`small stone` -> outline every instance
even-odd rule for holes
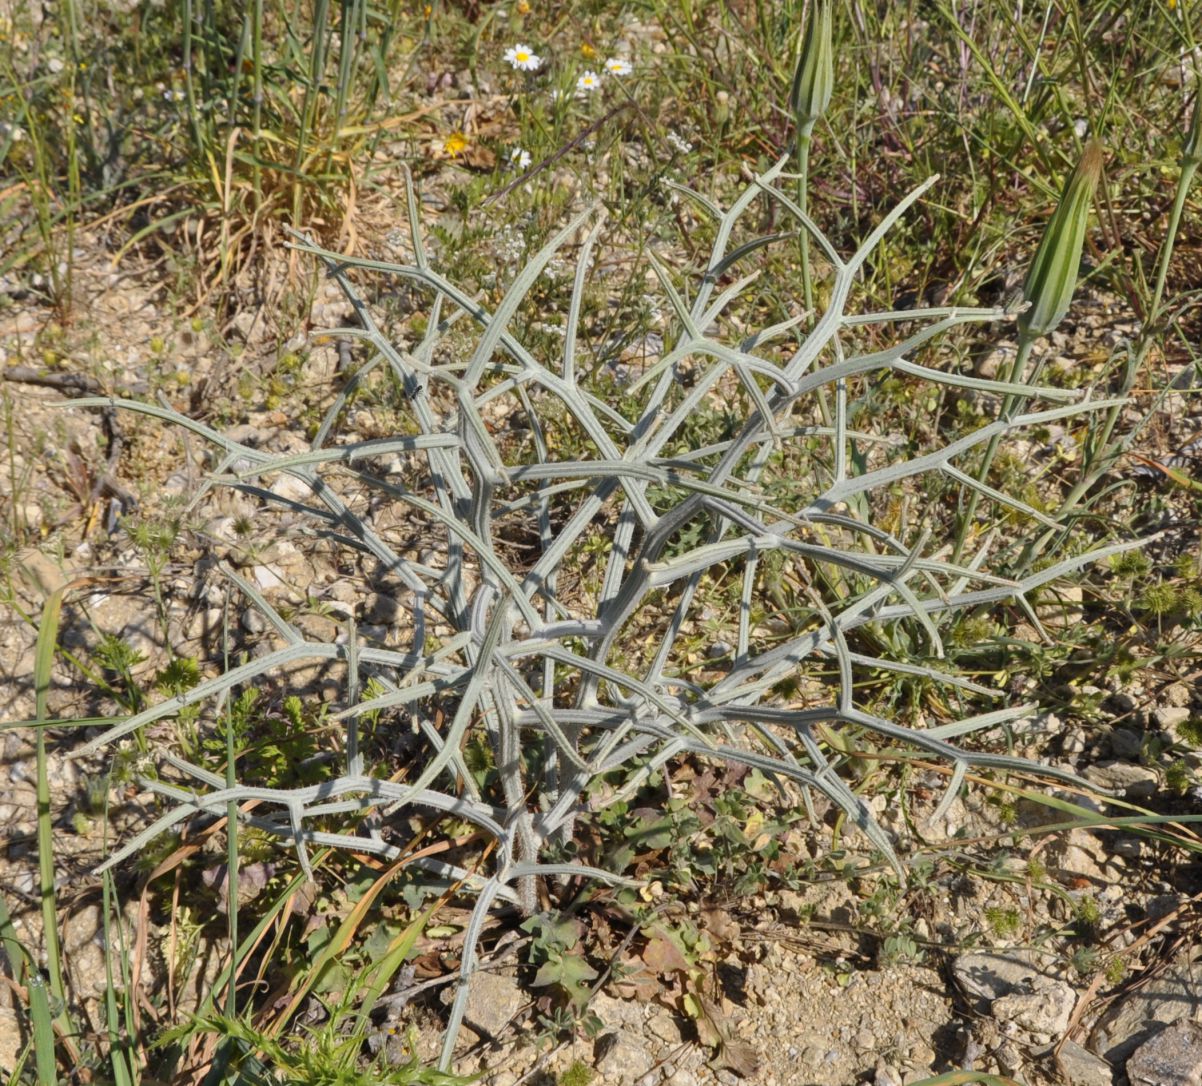
[[[24,502],[16,505],[15,510],[18,523],[22,524],[26,530],[35,530],[42,525],[44,518],[44,512],[41,506],[35,502]]]
[[[1182,682],[1174,682],[1168,686],[1160,693],[1165,704],[1172,707],[1189,706],[1192,700],[1192,691],[1190,686]]]
[[[1134,713],[1137,706],[1136,700],[1130,693],[1120,690],[1113,692],[1108,700],[1110,709],[1117,714],[1124,715]]]
[[[976,377],[992,380],[996,379],[999,373],[1008,371],[1013,362],[1017,349],[1014,345],[1003,344],[976,360],[974,371]]]
[[[1069,1086],[1113,1086],[1113,1071],[1109,1063],[1071,1040],[1066,1040],[1061,1047],[1056,1061],[1064,1081]]]
[[[664,1086],[697,1086],[697,1081],[696,1077],[692,1071],[686,1068],[677,1068],[674,1073],[664,1080]]]
[[[1127,1061],[1126,1068],[1130,1086],[1202,1086],[1202,1025],[1183,1019],[1169,1026],[1142,1044]]]
[[[649,1073],[655,1062],[650,1052],[632,1036],[623,1031],[611,1031],[598,1038],[595,1049],[595,1066],[607,1084],[611,1082],[616,1086],[633,1086]]]
[[[217,633],[221,629],[223,618],[223,611],[219,608],[211,608],[197,612],[188,623],[186,634],[188,641],[201,641]]]
[[[1073,989],[1062,981],[1040,976],[1033,983],[1033,991],[1014,991],[994,1001],[990,1012],[997,1021],[1004,1023],[1012,1023],[1030,1034],[1058,1035],[1067,1028],[1076,999]]]
[[[920,1041],[910,1047],[907,1054],[909,1062],[915,1067],[929,1070],[935,1062],[937,1055],[932,1047],[924,1042]]]
[[[262,633],[266,626],[265,620],[257,610],[249,609],[243,613],[240,622],[242,628],[248,633],[255,635]]]
[[[1151,717],[1155,726],[1162,730],[1171,731],[1188,721],[1192,713],[1188,706],[1163,706],[1153,711]]]
[[[303,504],[313,499],[312,487],[305,481],[290,474],[281,474],[271,485],[270,490],[273,494],[287,501]]]
[[[679,1045],[682,1039],[681,1031],[674,1017],[667,1011],[659,1010],[647,1021],[647,1027],[650,1033],[666,1044],[674,1046]]]
[[[952,970],[955,978],[968,995],[992,1002],[1018,989],[1030,988],[1041,974],[1036,964],[1037,959],[1031,952],[1020,949],[995,952],[972,952],[960,955],[953,963]]]
[[[471,975],[464,1021],[476,1033],[494,1039],[500,1038],[513,1017],[524,1004],[524,996],[513,975],[483,971],[477,971]],[[448,993],[453,999],[453,991],[448,988]]]
[[[1130,835],[1116,836],[1111,842],[1111,851],[1115,856],[1133,860],[1139,859],[1145,852],[1144,840],[1140,837]]]
[[[1119,792],[1129,798],[1138,799],[1150,798],[1157,792],[1159,785],[1159,778],[1156,771],[1148,767],[1122,762],[1110,762],[1089,766],[1084,773],[1085,778],[1092,783],[1106,789]]]
[[[881,1060],[876,1066],[874,1073],[873,1086],[901,1086],[901,1076],[895,1068]]]
[[[1064,838],[1054,842],[1049,851],[1049,855],[1054,864],[1054,869],[1057,873],[1087,878],[1101,884],[1106,882],[1106,876],[1101,865],[1106,859],[1105,853],[1097,839],[1087,831],[1073,828]]]
[[[1060,743],[1062,753],[1067,757],[1083,754],[1087,746],[1086,738],[1079,729],[1064,733]]]
[[[283,590],[287,588],[285,581],[268,565],[258,565],[253,568],[252,576],[257,587],[263,592],[269,592]]]
[[[1138,759],[1142,749],[1143,735],[1135,730],[1126,728],[1114,728],[1109,736],[1112,755],[1119,759]]]

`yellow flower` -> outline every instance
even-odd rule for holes
[[[529,14],[531,10],[531,5],[525,0],[518,0],[518,2],[515,6],[515,9],[518,15],[524,16]]]
[[[444,142],[443,146],[444,152],[453,157],[463,153],[466,149],[468,145],[468,140],[463,132],[458,130],[451,133]]]
[[[580,52],[583,58],[587,60],[594,59],[598,54],[596,49],[589,42],[582,42],[580,46]]]

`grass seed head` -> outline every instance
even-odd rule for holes
[[[804,32],[799,58],[790,93],[790,104],[800,133],[808,134],[827,108],[831,99],[834,81],[831,25],[832,21],[830,0],[814,0]]]
[[[1057,327],[1069,308],[1076,287],[1077,277],[1090,209],[1103,166],[1103,151],[1100,142],[1091,141],[1086,147],[1076,168],[1070,177],[1045,231],[1024,283],[1023,298],[1030,305],[1019,317],[1019,328],[1025,336],[1044,336]]]

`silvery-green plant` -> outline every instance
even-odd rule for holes
[[[1124,545],[1099,548],[1012,582],[985,572],[981,554],[961,566],[921,522],[902,536],[871,523],[871,500],[877,492],[941,475],[1042,523],[1047,516],[975,480],[958,463],[1008,431],[1109,409],[1111,401],[1082,401],[1076,392],[967,377],[913,361],[914,353],[950,328],[1013,319],[1002,308],[932,309],[859,313],[848,311],[859,271],[886,233],[935,179],[907,195],[850,256],[841,254],[778,184],[788,159],[783,157],[724,210],[699,191],[673,186],[713,222],[713,247],[697,281],[681,282],[652,260],[675,325],[662,357],[622,390],[622,411],[586,379],[579,334],[591,259],[604,224],[599,211],[587,208],[532,257],[493,310],[437,271],[427,254],[412,186],[407,193],[413,257],[403,264],[344,257],[299,238],[294,246],[321,261],[353,307],[357,323],[335,331],[365,345],[365,357],[332,402],[307,451],[274,457],[164,407],[127,400],[93,399],[177,424],[213,443],[220,459],[209,485],[234,487],[307,516],[318,533],[372,559],[404,585],[403,647],[369,644],[352,624],[337,643],[312,642],[231,568],[220,572],[267,619],[280,644],[271,651],[110,727],[83,748],[89,752],[299,660],[338,661],[344,673],[340,775],[320,785],[281,790],[227,777],[166,752],[162,757],[187,784],[147,778],[166,811],[108,860],[113,865],[189,815],[239,810],[244,822],[290,842],[307,870],[314,845],[397,856],[368,814],[425,808],[471,822],[496,843],[486,871],[472,872],[430,859],[422,862],[476,895],[461,965],[464,983],[477,967],[477,942],[489,910],[502,901],[535,912],[539,880],[573,874],[619,884],[621,874],[546,858],[567,839],[601,776],[628,769],[622,797],[674,759],[719,759],[757,769],[808,803],[815,789],[836,804],[900,873],[902,866],[888,835],[841,775],[842,755],[823,742],[824,729],[863,730],[945,761],[952,768],[938,814],[955,798],[970,768],[1039,772],[1066,781],[1073,775],[1004,755],[966,751],[952,740],[1014,720],[1030,707],[1015,706],[937,727],[909,727],[869,712],[855,701],[856,675],[868,670],[914,675],[981,695],[995,693],[948,669],[871,655],[857,647],[856,631],[869,624],[908,626],[941,658],[941,625],[958,611],[1025,597]],[[890,373],[998,396],[1039,396],[1052,407],[995,422],[919,454],[852,428],[851,382]],[[799,331],[803,313],[729,339],[713,330],[755,291],[754,255],[780,236],[731,243],[749,209],[772,200],[812,236],[834,271],[829,303],[808,332]],[[515,318],[551,259],[575,244],[575,272],[560,347],[550,354],[531,348]],[[682,647],[716,577],[739,585],[732,650],[701,674],[686,673]],[[400,389],[406,426],[395,438],[338,443],[351,397],[382,367]],[[410,349],[391,340],[351,274],[403,281],[430,298],[424,337]],[[359,729],[365,712],[403,713],[415,724],[421,746],[405,784],[365,757]],[[808,579],[809,618],[784,633],[763,623],[770,554],[796,571],[836,571],[844,590],[824,592],[822,578]],[[359,500],[365,489],[419,526],[437,557],[406,557],[392,547]],[[700,448],[682,447],[681,434],[694,412],[717,396],[747,408],[727,438]],[[603,571],[594,594],[558,590],[565,570],[579,571],[601,531]],[[903,321],[915,329],[887,348],[855,353],[856,330]],[[489,743],[499,784],[483,791],[465,761],[467,743]],[[312,494],[306,503],[279,498],[260,483],[281,473],[303,482]],[[449,1067],[468,990],[461,982],[445,1039],[441,1065]],[[505,544],[514,525],[531,528],[538,544],[530,555]],[[381,455],[406,458],[407,472],[382,477],[371,469]],[[832,417],[818,422],[813,404],[831,389]],[[553,455],[568,430],[580,436],[569,458]],[[800,476],[792,452],[817,447]],[[523,441],[494,434],[499,418]],[[346,832],[313,826],[338,816]]]

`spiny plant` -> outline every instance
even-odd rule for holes
[[[263,615],[283,645],[118,722],[82,748],[86,754],[304,658],[343,664],[339,775],[318,785],[272,789],[164,752],[163,760],[187,785],[146,777],[168,809],[106,861],[109,868],[189,816],[237,811],[245,823],[290,842],[307,872],[311,847],[335,846],[397,858],[368,813],[428,808],[471,824],[494,843],[484,874],[428,857],[419,861],[476,896],[462,954],[462,982],[472,977],[484,920],[499,902],[536,915],[546,880],[576,875],[621,884],[621,874],[558,859],[582,808],[632,796],[653,773],[681,758],[720,759],[757,770],[810,805],[813,790],[831,799],[901,875],[904,868],[886,832],[839,772],[860,731],[947,761],[951,776],[937,816],[954,800],[970,768],[1031,772],[1076,783],[1070,772],[958,746],[951,739],[1009,722],[1027,710],[1017,705],[932,728],[911,727],[866,711],[856,701],[856,673],[893,671],[987,697],[997,693],[944,667],[877,655],[865,631],[906,627],[931,657],[942,657],[945,618],[1027,595],[1131,544],[1104,546],[1010,581],[982,569],[990,532],[971,561],[959,565],[922,524],[896,535],[872,524],[875,497],[941,475],[1044,525],[1049,518],[957,465],[1007,432],[1111,409],[1074,391],[969,377],[911,361],[915,351],[952,328],[1013,318],[1002,308],[851,312],[856,277],[878,243],[936,179],[906,195],[850,256],[843,256],[780,185],[787,156],[759,175],[725,211],[693,188],[671,186],[712,221],[713,243],[705,268],[691,285],[650,260],[674,320],[661,358],[621,389],[621,411],[591,386],[580,345],[586,286],[605,215],[586,208],[533,256],[492,311],[437,271],[427,255],[413,187],[407,185],[412,261],[393,263],[341,256],[298,236],[293,246],[320,259],[353,308],[358,324],[333,331],[366,344],[369,354],[335,397],[305,452],[280,457],[249,447],[168,408],[129,400],[82,400],[141,412],[188,429],[216,445],[221,462],[207,484],[233,487],[307,516],[324,536],[373,559],[401,586],[407,648],[378,648],[351,622],[340,642],[313,642],[231,568],[220,572]],[[1006,417],[916,455],[849,426],[858,379],[897,374],[1024,403],[1038,397],[1055,406]],[[799,331],[806,312],[730,338],[721,331],[755,299],[756,272],[733,278],[752,256],[782,235],[732,241],[751,209],[773,202],[811,236],[830,268],[829,299],[808,332]],[[584,229],[558,352],[532,351],[516,329],[520,308],[550,260]],[[407,282],[431,300],[423,338],[411,351],[391,340],[351,273]],[[402,394],[404,433],[378,440],[336,440],[355,392],[382,366]],[[682,647],[717,581],[738,586],[733,644],[705,670],[686,669]],[[420,749],[405,784],[366,758],[363,720],[399,722],[401,711],[413,721]],[[398,553],[364,510],[364,493],[405,511],[436,546],[421,559]],[[678,440],[696,411],[717,396],[739,412],[728,436],[697,449]],[[854,353],[857,330],[905,321],[913,330],[886,348]],[[799,604],[789,624],[765,621],[778,610],[780,558],[796,583]],[[560,590],[585,555],[604,564],[594,592]],[[440,1061],[449,1070],[469,988],[460,983]],[[310,500],[283,499],[257,483],[279,473],[304,483]],[[408,458],[406,469],[384,478],[370,467],[382,455]],[[483,739],[494,772],[476,774]],[[478,329],[465,353],[464,323]],[[624,773],[619,788],[596,788]],[[514,549],[515,532],[534,544]]]

